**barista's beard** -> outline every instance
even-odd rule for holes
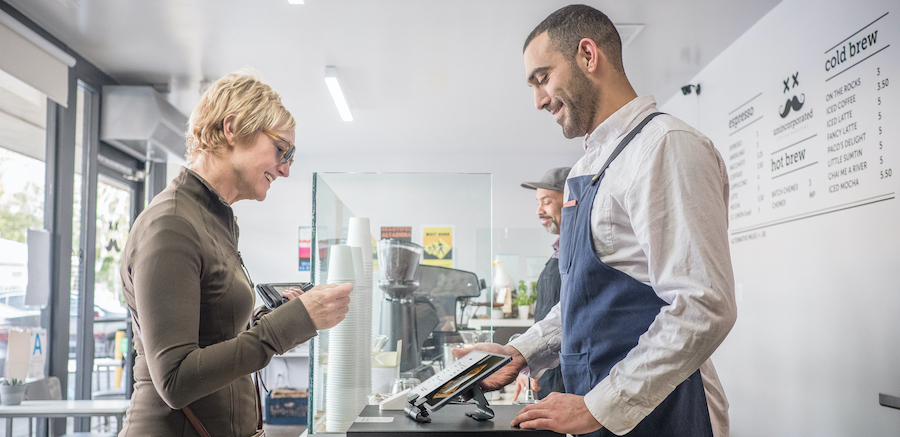
[[[547,232],[556,235],[558,235],[560,231],[559,223],[554,219],[551,218],[551,223],[547,226],[544,227]]]
[[[562,130],[565,138],[570,139],[587,135],[599,105],[599,95],[593,84],[576,66],[565,90],[559,90],[559,99],[567,108],[566,117],[563,121]]]

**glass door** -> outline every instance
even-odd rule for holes
[[[142,206],[143,182],[142,162],[100,142],[98,138],[99,92],[80,82],[77,92],[76,139],[72,245],[72,279],[70,291],[69,356],[68,399],[124,399],[130,395],[131,375],[128,354],[131,349],[127,326],[130,317],[125,306],[119,274],[121,255],[132,221]],[[75,431],[87,431],[113,425],[94,419],[75,419]]]
[[[93,298],[93,338],[94,350],[92,399],[115,397],[124,397],[126,385],[123,381],[125,363],[124,359],[129,347],[129,340],[126,336],[127,323],[129,316],[125,304],[119,272],[122,253],[131,223],[132,202],[134,193],[131,187],[101,173],[98,180],[97,192],[95,254],[93,265],[94,275]]]
[[[126,358],[131,345],[127,332],[129,316],[125,306],[119,273],[121,254],[132,222],[142,204],[143,163],[113,148],[100,143],[97,136],[98,105],[99,93],[80,82],[77,94],[75,196],[74,194],[72,277],[70,300],[70,324],[69,399],[86,399],[125,398],[130,391],[130,371]]]

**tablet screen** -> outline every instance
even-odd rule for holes
[[[434,375],[412,390],[410,394],[415,394],[426,398],[425,404],[429,410],[434,410],[441,406],[455,397],[468,391],[472,386],[488,376],[511,360],[510,356],[489,353],[475,350],[458,360],[449,367]]]

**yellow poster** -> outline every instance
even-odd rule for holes
[[[422,264],[427,265],[453,268],[453,227],[422,227],[423,235],[424,259]]]

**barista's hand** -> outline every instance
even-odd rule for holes
[[[531,390],[534,392],[540,391],[540,387],[537,379],[530,378],[524,374],[520,373],[516,379],[516,386],[513,398],[512,397],[513,401],[518,400],[519,395],[528,385],[528,380],[531,379]]]
[[[512,361],[501,368],[488,377],[481,381],[479,385],[486,392],[500,389],[516,380],[516,378],[520,371],[526,367],[526,362],[520,351],[509,345],[502,345],[495,343],[477,343],[473,347],[453,349],[451,352],[455,357],[460,358],[474,350],[479,350],[498,354],[507,355],[512,357]]]
[[[349,310],[350,294],[354,286],[348,282],[344,284],[330,284],[317,286],[299,296],[311,318],[317,330],[328,329],[335,326],[346,317]]]
[[[527,406],[521,410],[511,423],[511,426],[518,426],[522,428],[548,430],[560,433],[576,435],[589,433],[601,429],[602,425],[597,421],[587,408],[583,396],[553,392],[539,402]]]

